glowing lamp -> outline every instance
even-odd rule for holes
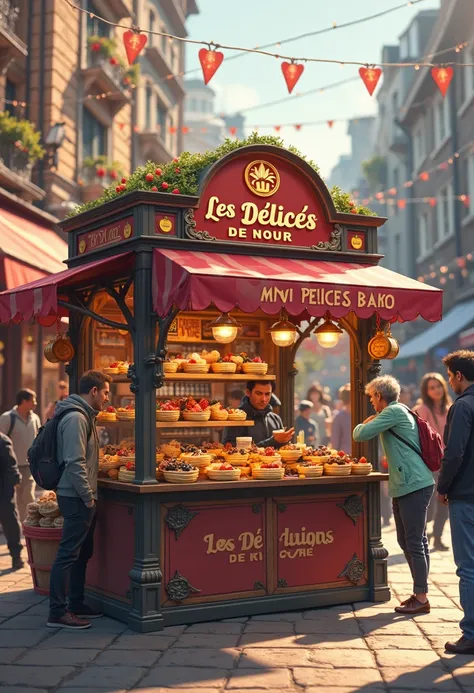
[[[269,330],[273,342],[276,346],[283,347],[291,346],[295,341],[297,334],[297,330],[294,324],[286,320],[281,320],[273,324]]]
[[[332,322],[330,316],[325,316],[324,323],[317,327],[314,331],[314,333],[320,346],[324,348],[332,348],[337,345],[343,332],[337,325]]]
[[[234,341],[238,333],[240,325],[237,321],[226,313],[223,313],[210,324],[213,336],[213,337],[217,342],[225,344]]]

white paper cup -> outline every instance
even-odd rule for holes
[[[248,449],[251,447],[253,440],[251,437],[237,437],[236,440],[236,447],[239,449]]]

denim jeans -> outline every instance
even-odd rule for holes
[[[457,567],[457,574],[460,579],[460,602],[465,615],[459,624],[464,636],[470,640],[474,640],[474,501],[449,500],[449,511],[454,559]]]
[[[429,546],[426,534],[427,509],[435,487],[431,485],[397,498],[393,498],[393,510],[397,534],[397,540],[406,557],[412,576],[414,584],[413,590],[415,594],[428,592],[428,576],[430,564]]]
[[[432,533],[435,540],[441,540],[446,522],[449,514],[448,506],[440,503],[438,501],[435,494],[433,494],[428,510],[427,522],[433,521],[433,526]],[[433,474],[435,481],[435,486],[437,486],[439,476],[439,472]]]
[[[88,508],[80,498],[58,496],[59,509],[64,518],[64,523],[61,541],[58,550],[51,572],[50,585],[50,618],[61,618],[68,609],[73,612],[83,606],[85,579],[87,563],[93,553],[93,537],[96,521],[96,507]],[[66,592],[69,583],[69,607],[66,603]]]

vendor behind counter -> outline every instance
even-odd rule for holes
[[[269,382],[256,380],[247,382],[246,394],[238,407],[247,413],[248,420],[254,421],[254,426],[250,428],[246,427],[230,427],[225,429],[223,435],[223,442],[235,445],[237,437],[252,437],[254,443],[259,447],[273,446],[277,448],[289,442],[294,434],[294,428],[278,433],[274,432],[284,429],[283,421],[280,416],[273,412],[271,402],[275,385],[274,381]]]

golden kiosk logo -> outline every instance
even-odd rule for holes
[[[250,191],[261,197],[268,197],[276,193],[280,185],[280,176],[278,171],[274,165],[264,160],[257,160],[248,164],[245,169],[244,176],[245,182]]]

